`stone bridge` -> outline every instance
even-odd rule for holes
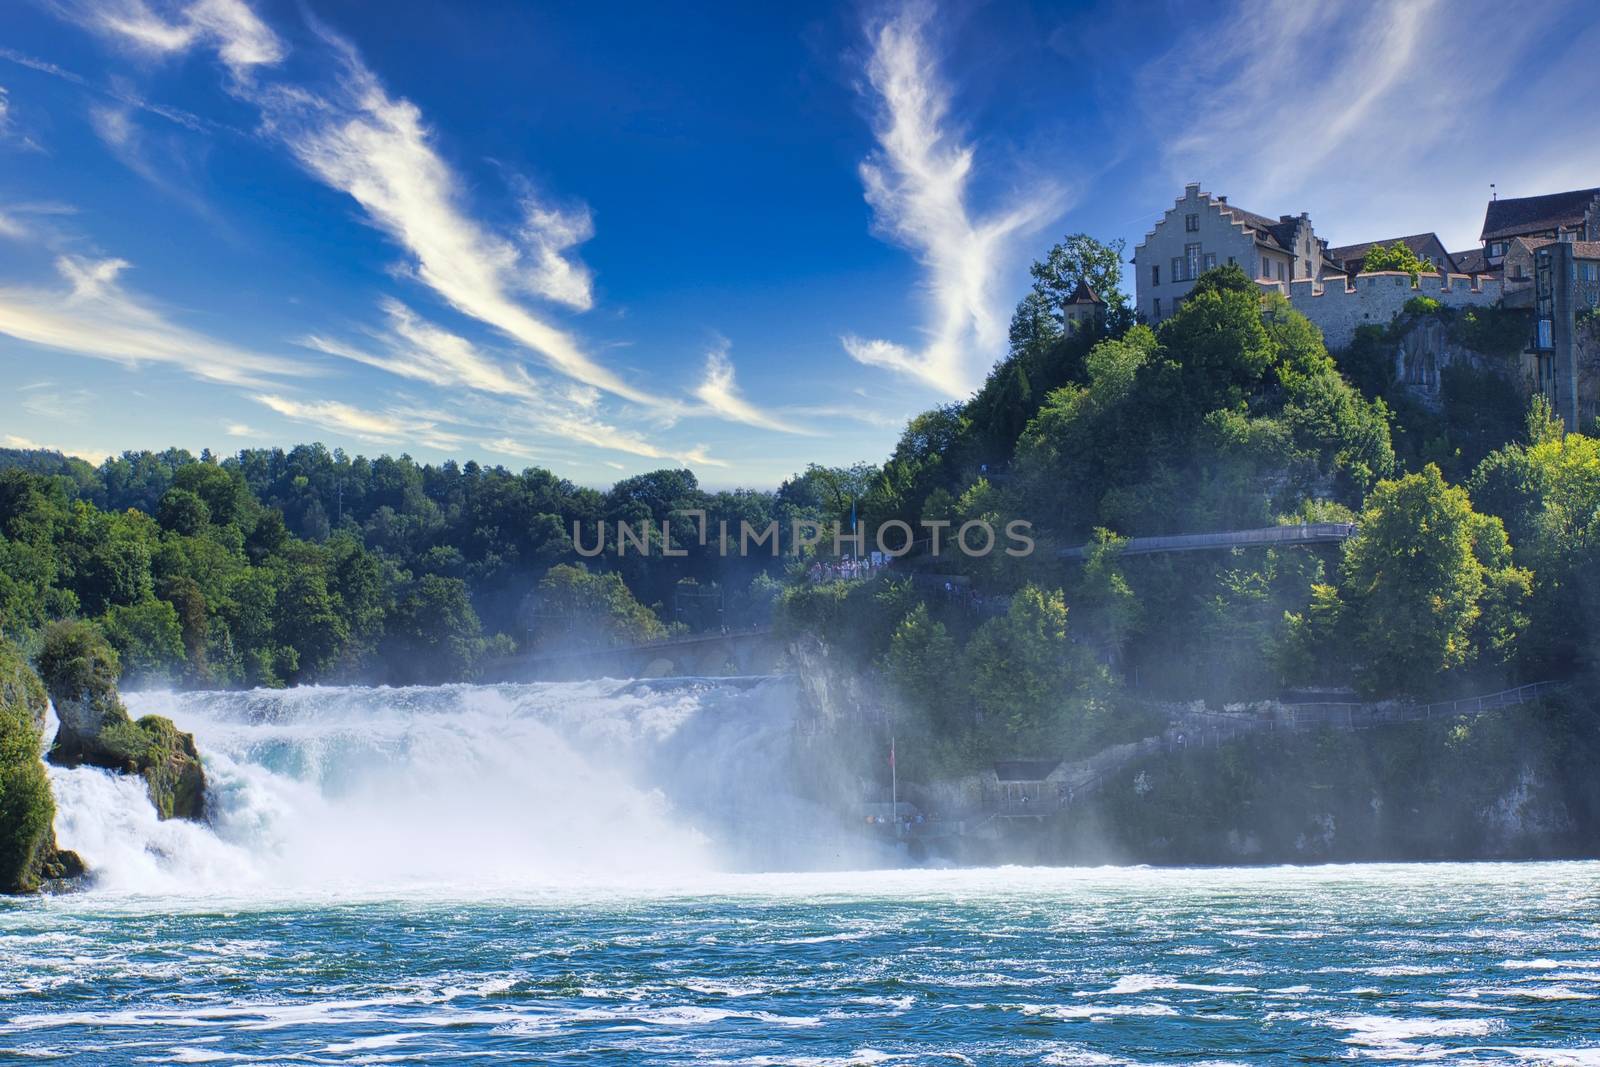
[[[629,678],[755,675],[775,673],[784,657],[784,642],[774,637],[770,626],[737,631],[686,635],[630,646],[592,648],[515,656],[499,660],[485,669],[484,678],[491,681],[568,680],[602,677]]]

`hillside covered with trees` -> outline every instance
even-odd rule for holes
[[[1002,752],[1087,749],[1125,732],[1130,695],[1240,701],[1305,687],[1352,687],[1369,696],[1440,694],[1589,671],[1595,648],[1589,616],[1600,510],[1600,442],[1562,429],[1542,406],[1490,381],[1446,398],[1442,412],[1416,406],[1383,370],[1384,330],[1367,331],[1349,351],[1329,354],[1315,326],[1231,266],[1208,271],[1176,313],[1152,329],[1114,298],[1102,328],[1068,332],[1062,305],[1081,280],[1119,297],[1120,251],[1078,235],[1049,250],[1011,324],[1011,349],[972,398],[915,416],[882,464],[807,468],[774,491],[703,491],[689,470],[658,470],[595,491],[545,471],[353,456],[316,445],[195,457],[181,451],[126,453],[96,466],[44,452],[0,454],[0,628],[27,646],[52,619],[89,619],[113,642],[127,677],[196,686],[274,686],[338,680],[438,682],[470,678],[494,659],[545,649],[652,640],[676,631],[764,624],[826,644],[856,669],[880,676],[929,744],[957,764]],[[914,553],[871,577],[831,581],[788,553],[793,520],[952,529],[972,519],[1032,522],[1031,556]],[[1351,520],[1360,530],[1346,545],[1124,557],[1127,537]],[[715,530],[778,522],[784,554],[720,554]],[[618,543],[617,524],[650,521],[653,553]],[[572,531],[603,528],[605,551],[580,553]],[[1450,328],[1514,331],[1486,320]],[[658,551],[668,523],[673,556]]]

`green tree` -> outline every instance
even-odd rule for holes
[[[1439,469],[1431,464],[1422,471],[1378,484],[1368,499],[1357,536],[1346,543],[1342,586],[1361,685],[1375,694],[1425,693],[1442,673],[1465,666],[1487,651],[1501,657],[1509,650],[1530,576],[1511,562],[1509,542],[1499,518],[1475,513],[1466,490],[1446,484]]]
[[[1418,255],[1402,241],[1397,241],[1388,246],[1377,244],[1371,247],[1365,255],[1361,269],[1365,272],[1390,271],[1406,272],[1415,280],[1421,273],[1434,273],[1435,269],[1433,265]]]
[[[597,642],[603,645],[629,645],[664,637],[667,631],[654,612],[636,600],[616,572],[594,573],[582,565],[563,564],[552,568],[540,582],[530,606],[535,639],[542,648],[591,646]]]
[[[434,680],[466,680],[472,678],[484,650],[480,621],[471,605],[464,581],[431,575],[422,578],[401,596],[390,619],[382,649],[385,665],[392,679],[405,685]]]
[[[132,605],[113,605],[99,621],[107,638],[118,652],[123,671],[134,678],[169,677],[181,674],[186,658],[183,630],[177,612],[170,602],[152,597]]]
[[[46,771],[40,759],[41,744],[40,725],[44,720],[47,704],[44,688],[15,645],[0,636],[0,893],[28,892],[37,888],[40,869],[55,845],[52,829],[54,807]]]
[[[172,482],[175,488],[192,492],[206,504],[211,521],[223,525],[241,522],[254,503],[242,476],[236,469],[225,468],[212,463],[193,463],[177,468]]]
[[[919,604],[894,627],[883,663],[887,675],[904,702],[924,725],[936,733],[953,733],[956,727],[955,717],[959,710],[958,649],[944,624],[932,618],[925,602]]]
[[[1019,309],[1019,318],[1032,319],[1040,309],[1045,311],[1060,328],[1064,320],[1064,306],[1072,297],[1080,281],[1088,285],[1106,304],[1106,330],[1113,334],[1119,334],[1134,322],[1134,316],[1121,283],[1125,242],[1121,237],[1106,244],[1084,233],[1075,233],[1051,247],[1043,260],[1037,261],[1029,268],[1033,278],[1032,295],[1037,301],[1026,301]],[[1013,320],[1013,334],[1018,329],[1018,319]]]
[[[211,520],[210,508],[198,494],[188,489],[172,488],[162,495],[157,507],[157,520],[163,529],[185,536],[197,536],[205,531]]]
[[[998,754],[1067,755],[1084,749],[1101,726],[1099,700],[1107,684],[1105,673],[1080,646],[1075,645],[1068,636],[1066,605],[1061,591],[1045,591],[1029,584],[1014,594],[1005,615],[985,621],[968,643],[964,660],[972,700],[983,721],[991,750]]]

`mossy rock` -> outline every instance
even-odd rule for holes
[[[205,776],[192,735],[179,732],[169,718],[153,715],[132,721],[116,690],[117,655],[96,627],[84,622],[57,623],[47,630],[38,664],[61,725],[48,758],[61,766],[89,765],[144,777],[151,800],[160,818],[202,818],[204,809]]]
[[[47,774],[40,760],[41,730],[47,709],[44,686],[15,647],[0,638],[0,893],[35,892],[43,883],[74,878],[83,873],[83,864],[75,853],[57,849],[53,829],[54,807]]]

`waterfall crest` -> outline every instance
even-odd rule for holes
[[[127,892],[373,891],[427,885],[488,890],[537,884],[676,880],[718,870],[792,869],[859,864],[860,838],[791,788],[798,693],[791,679],[610,681],[400,688],[326,687],[240,692],[143,692],[125,698],[135,715],[159,711],[196,736],[210,780],[208,825],[158,820],[136,783],[92,768],[52,769],[62,844],[80,850],[103,888]]]

